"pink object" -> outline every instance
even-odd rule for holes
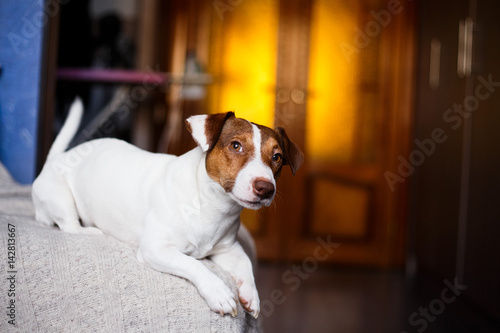
[[[59,68],[57,71],[57,78],[61,80],[88,81],[111,83],[147,84],[152,85],[165,85],[169,81],[169,77],[168,73],[119,69],[94,69],[72,68]]]

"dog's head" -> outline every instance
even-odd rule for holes
[[[276,192],[276,181],[279,177],[283,165],[289,165],[294,175],[303,163],[303,155],[299,148],[288,138],[283,128],[271,129],[267,127],[255,124],[243,119],[236,118],[233,112],[194,116],[186,120],[187,128],[200,148],[207,153],[206,160],[206,169],[209,177],[220,184],[230,197],[243,207],[255,209],[270,205]]]

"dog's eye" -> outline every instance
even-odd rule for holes
[[[274,154],[272,158],[273,162],[277,163],[277,164],[281,163],[282,159],[282,155],[279,153],[275,153],[277,154]]]
[[[241,152],[243,148],[241,144],[242,143],[240,143],[236,141],[235,141],[231,143],[231,148],[235,151]]]

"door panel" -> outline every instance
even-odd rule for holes
[[[352,26],[362,26],[366,19],[360,2],[334,2],[323,0],[314,2],[311,24],[311,60],[309,64],[310,78],[308,84],[309,97],[307,106],[306,149],[306,158],[310,166],[321,165],[321,172],[308,170],[311,194],[305,196],[307,212],[303,222],[308,225],[309,235],[330,235],[335,239],[345,242],[368,242],[371,237],[370,231],[375,217],[371,208],[375,199],[373,190],[376,179],[362,179],[362,168],[377,168],[376,160],[378,146],[372,143],[380,142],[381,131],[378,127],[381,123],[377,118],[385,115],[379,110],[380,100],[377,77],[378,40],[374,40],[365,48],[349,52],[348,48],[353,47],[352,36]],[[346,177],[340,170],[356,170],[360,170]],[[370,60],[370,67],[363,63]]]
[[[278,20],[278,0],[271,1],[244,1],[231,11],[224,12],[223,16],[213,15],[212,20],[212,45],[208,71],[215,75],[215,84],[210,87],[209,98],[209,109],[211,113],[229,111],[234,110],[237,116],[267,126],[272,126],[274,114],[274,88],[276,80],[276,59]]]
[[[311,34],[310,39],[311,51],[309,68],[307,124],[306,131],[306,144],[307,158],[309,162],[322,161],[338,164],[351,162],[355,157],[354,145],[357,136],[359,80],[358,54],[346,54],[339,45],[351,43],[346,37],[352,35],[352,27],[358,24],[359,4],[354,2],[326,1],[322,0],[314,2],[311,24]]]
[[[394,10],[390,19],[391,23],[373,33],[369,29],[377,24],[375,16],[388,11],[386,2],[364,1],[346,3],[319,0],[312,3],[310,23],[307,104],[305,102],[304,119],[299,112],[288,118],[307,124],[301,134],[299,124],[295,132],[304,136],[305,165],[298,178],[287,177],[283,198],[290,208],[282,208],[283,225],[292,226],[285,234],[286,239],[283,256],[292,260],[300,260],[311,256],[322,241],[327,240],[341,245],[324,261],[352,264],[384,266],[401,264],[403,255],[402,239],[404,222],[406,183],[400,184],[393,192],[384,177],[385,171],[394,169],[394,161],[408,149],[408,116],[411,112],[411,93],[400,84],[411,82],[413,51],[413,10],[411,6]],[[356,38],[366,38],[364,45],[357,42]],[[288,67],[280,61],[278,66]]]
[[[307,210],[306,220],[307,234],[314,235],[334,235],[337,240],[361,241],[366,240],[369,236],[370,227],[368,222],[373,218],[371,211],[371,207],[373,203],[371,187],[366,184],[347,182],[341,179],[336,179],[332,177],[317,176],[311,178],[307,185],[309,190],[307,195],[310,199],[308,202],[310,205]],[[356,210],[351,208],[356,206]]]

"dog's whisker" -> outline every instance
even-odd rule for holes
[[[279,201],[281,205],[284,201],[280,191],[277,190],[275,194],[275,201],[274,199],[273,204],[277,202],[276,201],[280,200]]]

